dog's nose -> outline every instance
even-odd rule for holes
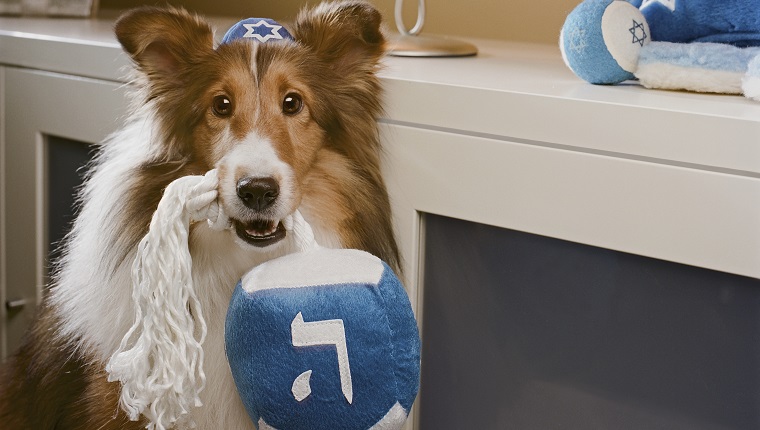
[[[238,181],[236,186],[237,194],[246,206],[252,209],[260,211],[265,209],[272,205],[279,195],[279,185],[272,177],[257,177],[259,178],[246,177]]]

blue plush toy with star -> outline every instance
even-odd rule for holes
[[[576,75],[593,84],[614,84],[636,78],[644,87],[730,94],[741,94],[760,101],[760,4],[754,0],[587,0],[580,4],[569,14],[561,31],[560,47],[565,63]]]

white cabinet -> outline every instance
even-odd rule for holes
[[[760,341],[760,279],[760,105],[745,98],[646,90],[635,85],[593,86],[580,82],[568,72],[550,47],[484,43],[479,59],[391,60],[385,81],[388,92],[387,115],[382,119],[387,179],[410,291],[423,332],[423,379],[415,417],[417,430],[540,428],[604,429],[615,428],[753,429],[760,417],[745,399],[759,396],[758,378],[743,375],[760,365],[758,355],[746,344]],[[715,383],[696,385],[694,378]]]
[[[4,355],[17,346],[41,296],[48,272],[49,235],[47,231],[49,211],[56,211],[48,204],[59,196],[49,196],[47,183],[57,181],[50,174],[49,165],[58,161],[49,157],[51,141],[60,140],[79,142],[84,145],[97,143],[116,128],[124,114],[126,106],[123,87],[119,83],[13,67],[3,67],[4,108],[3,195],[3,281],[2,301],[3,323],[2,327]],[[76,170],[67,173],[76,176]]]

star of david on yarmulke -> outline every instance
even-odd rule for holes
[[[233,40],[240,39],[247,39],[263,43],[265,42],[285,40],[293,40],[292,35],[280,24],[272,19],[264,18],[248,18],[237,23],[229,29],[222,40],[222,43],[227,43]]]

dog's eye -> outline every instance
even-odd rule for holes
[[[212,109],[215,115],[222,117],[226,117],[232,115],[232,102],[227,96],[223,95],[217,95],[213,100]]]
[[[296,93],[288,93],[283,100],[282,111],[287,115],[294,115],[300,112],[303,106],[303,101],[300,95]]]

